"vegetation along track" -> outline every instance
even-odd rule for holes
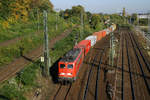
[[[28,54],[24,55],[21,57],[17,59],[13,62],[7,65],[0,68],[0,77],[1,75],[0,80],[0,82],[2,82],[8,79],[13,76],[22,69],[28,64],[32,62],[34,62],[34,60],[38,59],[42,54],[43,56],[43,47],[41,44],[41,46],[35,49]],[[73,30],[71,29],[70,29],[66,31],[62,33],[62,34],[58,36],[54,39],[50,41],[49,46],[51,49],[55,43],[63,38],[64,38]]]

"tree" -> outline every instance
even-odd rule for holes
[[[53,10],[53,6],[52,3],[48,0],[0,0],[0,17],[4,19],[5,20],[10,21],[14,20],[13,21],[21,20],[20,19],[24,21],[27,21],[31,12],[33,12],[33,11],[35,8],[41,10],[39,11],[43,12],[43,10]]]
[[[124,18],[125,19],[126,18],[117,14],[113,14],[111,15],[110,16],[110,22],[113,23],[120,25],[120,24],[124,24],[125,22]]]
[[[90,23],[92,16],[92,14],[90,12],[86,12],[87,18]]]
[[[72,15],[72,10],[70,9],[66,9],[64,12],[64,18],[67,19],[71,17]]]
[[[72,15],[75,16],[80,17],[81,15],[81,13],[85,13],[84,9],[85,8],[80,5],[77,6],[73,6],[72,9]]]
[[[123,13],[122,14],[124,18],[126,16],[126,12],[124,7],[123,9]]]
[[[138,18],[136,13],[133,13],[132,16],[132,23],[136,25],[138,24]]]
[[[0,0],[0,17],[6,20],[11,14],[12,12],[12,6],[10,6],[16,2],[16,0]]]
[[[48,10],[52,11],[53,10],[53,6],[51,2],[48,0],[40,0],[40,4],[39,7],[40,11],[44,12],[42,11],[45,10],[50,11]]]
[[[91,19],[91,23],[90,23],[92,28],[96,29],[98,24],[100,23],[100,15],[96,14],[93,14]]]

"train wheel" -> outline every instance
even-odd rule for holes
[[[63,85],[66,85],[67,82],[65,81],[63,81]]]
[[[60,81],[60,84],[63,85],[63,81]]]

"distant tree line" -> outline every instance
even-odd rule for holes
[[[89,23],[91,28],[95,29],[99,29],[99,30],[103,28],[105,28],[111,24],[114,23],[119,23],[123,22],[123,17],[117,14],[112,15],[99,13],[100,14],[92,13],[87,11],[87,12],[83,9],[85,8],[80,5],[76,6],[74,6],[70,9],[66,9],[65,11],[61,10],[60,12],[60,16],[67,20],[71,20],[73,22],[71,23],[76,23],[80,24],[81,20],[82,20],[81,17],[83,13],[83,17],[84,23]],[[104,23],[108,20],[112,20],[108,23]]]

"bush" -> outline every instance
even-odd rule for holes
[[[7,84],[3,86],[0,90],[0,95],[4,96],[4,97],[9,99],[10,100],[25,100],[27,99],[23,96],[23,92],[19,91],[15,86],[16,85],[11,84]]]
[[[32,64],[26,67],[25,68],[22,72],[20,72],[16,78],[16,79],[22,83],[23,85],[28,86],[34,86],[35,85],[36,73],[36,72],[39,67],[40,66],[36,63],[34,64]]]

